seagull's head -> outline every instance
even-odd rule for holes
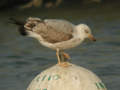
[[[83,39],[88,38],[93,41],[97,41],[96,40],[92,34],[91,30],[87,25],[83,24],[80,24],[76,26],[77,31],[79,35],[79,37]]]

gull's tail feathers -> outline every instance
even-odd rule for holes
[[[40,23],[44,23],[44,21],[43,21],[39,18],[34,18],[30,17],[25,21],[21,21],[13,18],[9,18],[10,22],[11,23],[15,24],[19,27],[18,31],[19,29],[20,34],[25,36],[30,34],[27,32],[34,32],[33,29],[34,27]]]
[[[9,22],[18,26],[18,31],[19,31],[21,35],[26,36],[27,35],[26,28],[25,30],[24,26],[26,22],[25,21],[21,21],[14,18],[9,18]]]

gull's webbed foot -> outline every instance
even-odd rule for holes
[[[67,62],[62,62],[59,64],[58,65],[62,67],[67,67],[71,66],[71,64]]]

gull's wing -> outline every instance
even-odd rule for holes
[[[71,23],[65,20],[51,19],[47,19],[43,21],[49,26],[54,27],[52,28],[56,29],[56,31],[64,32],[64,33],[68,34],[72,34],[73,32],[74,25]]]
[[[24,26],[26,31],[28,30],[32,32],[37,34],[38,35],[39,35],[46,41],[50,43],[55,43],[64,41],[69,40],[73,37],[72,32],[73,34],[73,28],[74,28],[73,24],[69,23],[68,21],[62,20],[51,19],[47,19],[43,21],[34,19],[35,18],[29,18]]]

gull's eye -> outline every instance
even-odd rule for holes
[[[85,33],[89,33],[89,31],[87,30],[85,30]]]

